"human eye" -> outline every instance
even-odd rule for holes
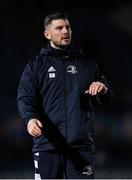
[[[58,26],[57,25],[56,30],[62,30],[63,27],[62,26]]]
[[[66,28],[67,30],[71,29],[70,25],[67,25]]]

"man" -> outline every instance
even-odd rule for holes
[[[66,14],[60,13],[54,13],[46,16],[44,23],[45,30],[44,31],[44,35],[49,42],[47,46],[41,50],[40,54],[33,60],[28,63],[25,68],[21,78],[18,90],[18,104],[21,117],[26,122],[28,131],[31,136],[33,136],[34,142],[33,148],[35,168],[35,178],[49,179],[60,178],[79,179],[88,179],[94,178],[94,171],[95,167],[94,156],[95,151],[93,137],[93,113],[92,100],[95,96],[100,103],[104,103],[111,99],[111,92],[106,80],[102,74],[100,76],[98,66],[92,60],[85,56],[79,51],[71,47],[71,37],[72,31]]]

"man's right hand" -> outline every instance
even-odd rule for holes
[[[32,137],[37,137],[41,135],[42,135],[42,130],[41,129],[43,126],[41,122],[39,121],[41,120],[36,119],[32,119],[28,122],[27,129],[30,135],[34,136]]]

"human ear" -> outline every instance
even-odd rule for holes
[[[45,30],[44,32],[44,36],[49,40],[51,39],[50,34],[49,32]]]

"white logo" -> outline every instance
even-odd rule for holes
[[[67,72],[73,74],[77,73],[76,67],[72,65],[69,65],[67,68]]]
[[[48,70],[49,76],[49,78],[55,78],[55,71],[56,71],[52,65]]]
[[[49,73],[49,78],[55,78],[55,73]]]
[[[93,173],[92,166],[90,165],[83,168],[83,173],[81,174],[86,175],[91,175]]]
[[[52,65],[48,70],[48,72],[55,72],[56,71]]]

